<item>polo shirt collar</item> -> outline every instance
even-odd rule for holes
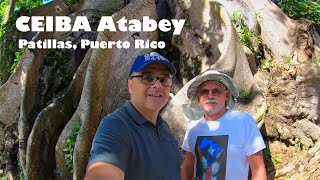
[[[124,105],[125,108],[128,112],[132,118],[132,120],[136,123],[140,125],[145,123],[149,123],[148,122],[136,109],[128,99]],[[157,127],[163,123],[163,122],[162,118],[158,115],[157,120]]]

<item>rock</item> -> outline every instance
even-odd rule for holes
[[[320,140],[320,127],[313,123],[305,119],[298,121],[294,124],[295,128],[301,130],[305,136],[309,138],[314,142],[316,142]]]
[[[281,138],[281,139],[288,140],[292,138],[292,131],[288,130],[291,128],[287,125],[285,124],[276,124],[276,127],[279,134]]]

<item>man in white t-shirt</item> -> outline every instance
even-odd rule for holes
[[[262,150],[266,147],[260,132],[252,116],[247,113],[232,110],[235,106],[238,93],[231,78],[225,74],[213,70],[209,70],[198,76],[194,79],[188,88],[187,95],[193,104],[200,106],[204,115],[200,120],[191,121],[188,125],[182,148],[186,153],[182,168],[182,180],[193,179],[199,179],[203,180],[222,179],[232,180],[237,179],[241,180],[248,179],[249,165],[252,172],[252,179],[266,179],[266,172],[263,157]]]

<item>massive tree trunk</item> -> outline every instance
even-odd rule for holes
[[[76,2],[57,0],[32,10],[32,15],[67,15],[73,18],[82,15],[89,17],[90,25],[97,24],[100,17],[104,15],[112,15],[114,23],[123,17],[127,19],[140,19],[144,16],[148,16],[152,19],[177,19],[186,18],[186,24],[179,36],[166,35],[166,48],[160,52],[173,61],[178,70],[172,92],[175,94],[161,113],[171,126],[181,145],[184,134],[186,122],[191,118],[185,116],[181,105],[187,103],[186,90],[193,77],[208,69],[214,69],[227,73],[233,78],[238,89],[251,95],[245,99],[239,99],[238,109],[247,111],[253,115],[266,138],[268,145],[265,157],[268,168],[269,177],[298,178],[297,173],[304,171],[304,179],[312,178],[311,173],[320,174],[320,170],[312,167],[319,166],[320,111],[319,107],[320,101],[319,84],[320,64],[313,61],[320,57],[320,48],[319,35],[308,21],[290,19],[274,4],[269,0],[249,1],[228,1],[220,0],[214,1],[202,0],[198,1],[158,0],[107,1],[103,0],[95,1],[85,0]],[[101,41],[130,41],[131,47],[127,49],[114,48],[110,49],[92,49],[54,52],[42,49],[27,50],[18,66],[7,82],[0,89],[0,131],[12,125],[18,121],[19,163],[25,179],[83,179],[93,136],[102,118],[123,104],[128,97],[126,85],[129,69],[134,57],[152,49],[137,49],[133,46],[135,38],[147,40],[162,40],[163,32],[112,32],[106,31],[79,34],[69,33],[52,33],[42,32],[37,34],[33,40],[53,38],[62,40],[71,39],[78,44],[80,38]],[[256,35],[252,38],[254,49],[260,49],[259,60],[252,50],[242,45],[231,18],[236,13],[243,13],[241,22]],[[293,153],[279,164],[272,153],[282,153],[274,145],[279,142],[283,142],[291,148],[300,148],[303,154]],[[70,160],[66,159],[66,149],[70,140],[70,134],[77,134],[72,152],[70,169]],[[80,126],[79,131],[74,132],[74,126]],[[66,55],[68,62],[60,58]],[[67,73],[67,81],[62,80]],[[53,52],[55,59],[51,62]]]

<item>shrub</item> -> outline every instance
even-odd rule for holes
[[[66,164],[70,172],[73,172],[73,155],[74,147],[76,140],[77,137],[81,126],[79,125],[81,124],[76,124],[71,128],[71,132],[69,136],[66,141],[66,148],[63,149],[64,154],[65,152],[65,156]]]
[[[314,25],[318,33],[320,33],[320,1],[318,0],[317,1],[311,0],[273,0],[273,2],[279,6],[283,11],[285,13],[291,18],[296,19],[305,18],[311,21]]]

